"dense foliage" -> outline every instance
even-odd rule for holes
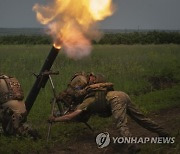
[[[104,35],[98,42],[94,41],[92,42],[95,44],[113,44],[111,45],[118,44],[128,44],[126,45],[135,44],[180,44],[180,33],[178,32],[165,32],[155,31],[151,31],[149,32],[140,32],[120,33],[112,33],[104,34]],[[45,35],[16,35],[12,36],[9,35],[5,36],[0,36],[0,44],[34,44],[51,44],[52,41],[50,37]]]
[[[105,34],[103,38],[97,43],[101,44],[136,44],[169,44],[171,43],[176,44],[180,44],[180,33],[176,32],[162,32],[152,31],[154,32],[149,32],[145,33],[141,32],[128,33],[110,34]]]
[[[50,37],[42,35],[14,35],[10,36],[12,35],[8,35],[6,36],[0,36],[0,44],[6,45],[10,45],[11,43],[11,45],[24,44],[29,44],[33,45],[40,44],[51,44],[51,42],[52,42]]]

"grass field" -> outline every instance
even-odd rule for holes
[[[124,45],[114,46],[105,45],[101,46],[94,46],[92,53],[89,57],[79,61],[75,61],[67,58],[64,54],[60,53],[52,69],[60,71],[60,75],[53,77],[57,90],[60,91],[64,89],[68,83],[71,76],[75,73],[83,70],[88,72],[103,73],[107,78],[107,79],[115,84],[115,89],[123,91],[129,94],[134,102],[146,113],[165,108],[169,108],[179,105],[180,91],[179,79],[180,81],[180,45],[136,45],[128,46]],[[78,136],[74,133],[83,132],[84,125],[80,124],[59,124],[53,127],[51,143],[47,144],[45,140],[48,126],[46,121],[50,113],[50,106],[49,102],[52,97],[52,93],[49,84],[42,90],[35,103],[29,115],[28,120],[31,124],[39,130],[43,138],[40,140],[35,142],[30,139],[26,139],[8,138],[2,135],[0,138],[0,153],[24,153],[33,152],[40,153],[52,148],[56,144],[62,144],[67,142],[72,138]],[[32,46],[24,45],[13,46],[9,45],[0,45],[0,72],[16,77],[22,85],[26,97],[34,82],[35,78],[31,73],[38,73],[47,55],[50,50],[51,46],[43,45]],[[103,120],[99,118],[93,118],[90,122],[96,129],[103,130],[104,127],[109,125],[108,122],[111,122],[111,119],[107,119]]]

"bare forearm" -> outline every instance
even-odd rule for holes
[[[63,122],[70,121],[71,120],[68,115],[64,115],[66,116],[63,116],[55,118],[55,120],[53,121],[58,122]]]
[[[64,122],[71,121],[79,115],[82,111],[83,110],[77,110],[69,114],[59,117],[55,118],[55,120],[53,121],[58,122]]]

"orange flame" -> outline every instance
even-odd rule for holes
[[[103,20],[107,17],[113,15],[113,9],[112,0],[53,0],[46,6],[44,6],[37,4],[34,5],[33,9],[36,13],[37,18],[40,23],[48,26],[48,32],[53,38],[55,46],[63,46],[65,51],[69,57],[73,58],[78,59],[89,54],[91,50],[91,40],[100,38],[100,32],[98,32],[96,22]]]
[[[54,43],[53,46],[57,49],[61,49],[61,46]]]

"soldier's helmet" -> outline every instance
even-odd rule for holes
[[[107,82],[105,76],[102,74],[97,74],[96,77],[96,81],[94,82],[98,83],[102,83]]]
[[[10,78],[8,76],[4,74],[0,74],[0,78]]]

